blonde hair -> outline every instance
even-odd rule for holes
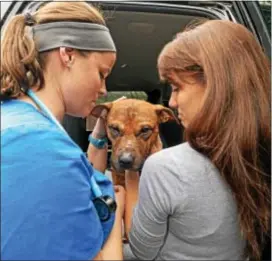
[[[48,52],[39,54],[36,49],[35,43],[28,31],[29,29],[25,22],[25,14],[21,14],[13,17],[7,26],[1,44],[1,96],[8,98],[15,98],[21,95],[20,86],[23,82],[30,88],[34,86],[38,86],[38,88],[42,88],[44,80],[43,71],[46,61],[46,57]],[[105,21],[101,12],[96,8],[85,2],[51,2],[47,3],[34,13],[32,15],[35,24],[40,24],[58,21],[71,21],[95,23],[105,25]]]

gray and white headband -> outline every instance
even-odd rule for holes
[[[44,24],[33,25],[32,30],[33,36],[36,43],[37,49],[40,52],[46,51],[61,47],[68,47],[77,49],[81,50],[92,51],[105,51],[116,52],[116,48],[108,28],[104,25],[82,22],[66,22],[52,22]]]

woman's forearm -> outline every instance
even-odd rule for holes
[[[94,168],[103,173],[104,173],[107,167],[107,153],[108,147],[106,144],[105,148],[99,149],[98,149],[91,144],[89,142],[87,153],[89,161],[91,162]]]
[[[133,210],[138,200],[138,195],[139,177],[139,173],[137,172],[127,171],[125,175],[126,198],[125,203],[125,215],[124,219],[125,223],[125,230],[127,237],[131,228],[131,224],[133,212]]]
[[[123,260],[123,255],[122,236],[122,218],[123,218],[120,212],[116,210],[115,221],[112,230],[101,252],[102,252],[102,260]]]
[[[87,153],[89,161],[91,162],[94,168],[103,173],[105,172],[107,165],[107,154],[108,148],[107,143],[104,148],[100,149],[97,148],[90,143],[89,144],[87,152]],[[106,138],[106,134],[105,123],[103,119],[99,118],[96,122],[95,126],[91,134],[90,135],[95,139],[102,139]]]

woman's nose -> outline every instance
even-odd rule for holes
[[[104,83],[101,88],[99,92],[99,96],[102,97],[108,96],[107,95],[107,93],[106,84]]]
[[[171,94],[169,102],[169,107],[173,108],[173,109],[177,108],[177,103],[175,98],[173,94]]]

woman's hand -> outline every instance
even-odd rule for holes
[[[115,186],[114,186],[116,202],[117,204],[117,210],[120,215],[123,216],[125,208],[125,200],[126,194],[125,190],[122,186],[118,185],[117,185]]]
[[[106,119],[107,113],[108,113],[106,109],[102,111],[100,116],[97,121],[94,127],[92,134],[93,137],[98,139],[105,138],[107,136],[106,131]],[[112,102],[115,102],[126,99],[126,98],[127,97],[123,96]]]
[[[117,207],[114,224],[111,232],[108,238],[101,251],[96,257],[94,260],[123,260],[123,255],[122,234],[122,222],[124,210],[125,196],[125,189],[121,186],[114,186],[115,191],[115,195],[117,206]]]
[[[104,109],[101,114],[99,118],[97,120],[92,133],[91,136],[97,139],[101,139],[106,137],[107,136],[106,131],[106,127],[105,120],[107,113],[106,109]]]

